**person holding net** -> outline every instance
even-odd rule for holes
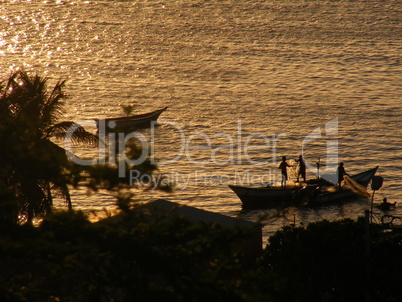
[[[345,175],[349,176],[349,175],[346,171],[344,167],[344,163],[342,162],[340,162],[338,167],[337,170],[337,174],[338,182],[337,182],[339,190],[341,189],[342,182],[344,181],[344,177]]]
[[[304,182],[306,182],[306,165],[302,155],[300,155],[298,159],[295,160],[299,165],[297,173],[297,180],[295,181],[299,182],[300,178],[300,176],[302,177]]]

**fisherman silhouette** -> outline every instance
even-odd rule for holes
[[[389,203],[387,200],[387,198],[384,198],[382,203],[379,206],[381,210],[390,210],[391,207],[395,207],[396,206],[396,202],[392,203]]]
[[[348,175],[345,170],[344,165],[344,163],[342,162],[340,162],[338,168],[337,167],[337,171],[338,185],[340,190],[342,182],[344,179],[344,175]]]
[[[287,167],[291,167],[286,161],[286,156],[282,156],[282,161],[279,166],[278,168],[281,169],[282,181],[281,185],[283,186],[281,187],[286,187],[286,182],[288,178],[287,171]]]
[[[301,176],[302,177],[304,182],[306,182],[306,166],[303,158],[301,154],[298,159],[294,160],[297,162],[299,162],[299,169],[297,173],[297,182],[299,182],[299,176]]]

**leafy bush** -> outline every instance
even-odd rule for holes
[[[14,226],[0,229],[0,301],[31,301],[213,301],[364,301],[369,295],[372,301],[399,301],[400,293],[398,280],[402,266],[402,235],[392,232],[384,232],[380,226],[371,224],[368,238],[363,218],[356,221],[346,219],[332,222],[326,221],[312,223],[305,227],[285,227],[269,238],[269,242],[257,266],[246,266],[238,246],[249,234],[240,229],[229,229],[217,224],[195,223],[172,213],[166,213],[147,205],[128,209],[116,216],[91,224],[83,213],[70,211],[55,213],[45,219],[39,228],[31,225]]]
[[[244,275],[253,273],[241,266],[240,255],[235,245],[247,235],[241,230],[227,229],[219,225],[195,223],[176,215],[164,213],[146,206],[142,206],[96,223],[90,223],[81,212],[64,212],[56,213],[45,219],[39,228],[23,227],[15,226],[14,231],[8,235],[3,231],[0,239],[0,301],[196,301],[212,300],[217,301],[253,301],[252,286],[242,279]]]
[[[364,301],[366,296],[371,296],[374,301],[394,301],[400,294],[392,280],[398,280],[402,264],[401,236],[393,233],[385,233],[379,225],[371,224],[368,238],[366,234],[364,219],[362,218],[357,221],[346,219],[330,222],[326,220],[309,224],[306,228],[300,227],[285,227],[270,238],[261,261],[261,268],[264,272],[274,274],[277,280],[276,301]]]

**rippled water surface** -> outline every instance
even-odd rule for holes
[[[0,6],[0,75],[5,79],[14,69],[23,68],[47,75],[52,80],[66,78],[69,97],[66,103],[65,119],[78,121],[122,115],[120,105],[136,104],[138,113],[169,106],[159,120],[166,122],[153,132],[145,131],[144,136],[154,137],[156,158],[160,161],[160,172],[165,173],[176,183],[176,190],[171,194],[154,191],[138,194],[136,198],[143,201],[164,198],[232,216],[240,216],[253,220],[261,214],[266,214],[267,234],[286,224],[312,221],[325,218],[357,217],[368,207],[367,202],[356,202],[317,209],[289,208],[279,212],[272,210],[241,213],[241,203],[226,184],[279,180],[278,159],[284,154],[293,159],[303,152],[308,163],[314,166],[319,156],[325,165],[327,145],[337,141],[339,158],[351,174],[380,165],[379,174],[385,178],[384,186],[376,196],[376,202],[386,195],[391,200],[401,201],[402,153],[401,147],[402,127],[401,99],[402,1],[155,1],[3,1]],[[85,191],[74,191],[73,201],[78,208],[87,209],[113,208],[114,199],[105,192],[88,196]],[[327,124],[337,118],[338,132],[324,131]],[[322,136],[307,144],[305,140],[314,131]],[[308,171],[310,178],[315,171]]]

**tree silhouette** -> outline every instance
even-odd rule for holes
[[[53,195],[57,192],[63,197],[67,205],[71,210],[71,201],[68,184],[77,183],[80,168],[69,160],[64,149],[55,143],[54,139],[65,137],[67,130],[75,123],[70,121],[58,122],[61,115],[61,109],[65,95],[62,91],[65,81],[58,81],[51,91],[47,90],[48,78],[37,75],[30,75],[23,71],[18,71],[10,76],[6,81],[0,84],[0,138],[2,142],[0,153],[0,220],[15,223],[20,215],[25,215],[29,222],[37,215],[50,213],[53,202]],[[72,135],[72,140],[78,143],[93,144],[97,142],[97,136],[86,131],[83,127],[79,127]]]

